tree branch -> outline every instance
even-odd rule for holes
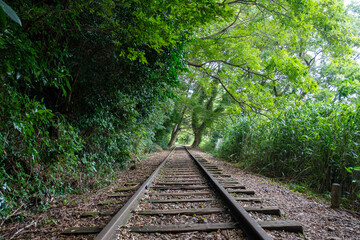
[[[200,38],[202,40],[210,39],[224,33],[234,26],[239,17],[239,16],[241,12],[241,11],[240,9],[234,21],[228,26],[220,31],[216,33],[206,37]]]
[[[261,112],[260,113],[261,109],[256,107],[252,106],[244,101],[241,100],[241,101],[236,98],[227,88],[220,78],[216,76],[206,73],[208,75],[212,78],[213,78],[219,82],[223,88],[235,102],[239,104],[239,105],[243,110],[244,112],[248,112],[247,111],[244,107],[244,105],[248,107],[254,112],[258,114],[262,115],[270,119],[267,115]]]
[[[231,5],[240,3],[241,4],[253,5],[256,4],[256,1],[253,1],[249,0],[251,1],[241,0],[237,0],[230,2],[226,3],[226,2],[221,3],[217,3],[218,7],[219,6]]]
[[[248,0],[250,1],[242,0],[236,0],[231,2],[225,3],[217,3],[217,5],[221,6],[237,4],[249,5],[253,5],[259,7],[260,7],[271,13],[272,13],[286,17],[287,16],[283,13],[273,10],[272,10],[268,8],[262,4],[257,2],[258,1],[254,1]],[[280,5],[283,9],[287,9],[281,5]],[[260,8],[259,10],[261,11]]]
[[[222,60],[213,60],[205,62],[201,64],[197,64],[190,61],[186,60],[187,64],[191,66],[198,67],[196,68],[201,68],[207,64],[216,62],[217,63],[221,63],[234,67],[238,68],[245,72],[259,76],[273,81],[277,81],[274,79],[269,77],[269,76],[259,73],[251,71],[250,70],[243,67],[241,65],[233,64],[229,62]]]

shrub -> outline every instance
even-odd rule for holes
[[[314,103],[308,102],[297,106],[291,106],[281,112],[271,120],[257,119],[256,123],[252,123],[248,118],[244,117],[238,119],[237,123],[226,132],[222,143],[216,154],[225,158],[245,163],[255,171],[269,176],[297,182],[304,183],[319,192],[331,191],[331,184],[335,182],[342,184],[344,193],[351,199],[355,199],[360,189],[358,170],[357,166],[360,166],[359,154],[360,134],[360,124],[359,107],[346,102],[324,103]]]

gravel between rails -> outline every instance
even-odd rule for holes
[[[240,229],[226,230],[221,230],[210,232],[188,232],[175,234],[139,233],[130,232],[129,229],[132,226],[157,225],[187,224],[218,223],[233,222],[231,215],[227,212],[217,214],[195,215],[184,215],[180,214],[174,215],[159,215],[155,216],[151,215],[140,215],[135,212],[126,225],[118,230],[118,235],[117,239],[240,239],[238,240],[245,239],[241,230]],[[219,208],[224,206],[220,199],[213,193],[211,189],[208,189],[209,193],[201,195],[192,195],[192,193],[201,192],[205,190],[174,190],[170,189],[166,190],[161,190],[149,189],[145,195],[136,210],[137,211],[148,210],[160,210],[183,209],[208,208]],[[182,159],[189,157],[186,152],[179,151],[172,156],[164,167],[165,168],[156,179],[153,185],[154,187],[159,182],[165,182],[164,177],[171,175],[171,166],[176,167],[178,159]],[[187,202],[165,203],[155,203],[149,202],[149,200],[162,199],[172,199],[170,198],[183,199],[206,198],[215,198],[211,201],[201,202]],[[174,197],[170,196],[157,196],[158,193],[182,193],[184,192],[189,193],[189,196],[178,196]],[[199,175],[199,179],[203,181],[202,185],[207,185],[205,179],[201,176],[200,171],[196,170],[191,172],[195,175]],[[188,167],[195,166],[195,164],[188,164],[186,163],[180,167]],[[183,179],[180,175],[178,179]],[[193,185],[201,185],[197,183]]]
[[[224,174],[230,174],[248,189],[255,190],[257,196],[263,198],[264,202],[257,206],[278,206],[284,215],[283,219],[293,220],[301,222],[304,228],[304,235],[302,236],[297,234],[277,231],[267,231],[274,239],[289,240],[297,239],[316,240],[360,240],[360,218],[353,215],[343,209],[335,210],[331,209],[328,202],[313,199],[303,194],[293,191],[282,185],[269,180],[264,177],[241,170],[234,165],[197,150],[192,149],[191,152],[195,155],[201,156],[213,164],[222,169]],[[265,218],[262,215],[251,213],[254,218]],[[254,206],[253,204],[243,202],[242,206]]]

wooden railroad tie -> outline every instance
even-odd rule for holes
[[[288,220],[281,220],[279,221],[266,221],[258,222],[261,227],[268,230],[277,230],[281,231],[282,230],[290,232],[300,233],[303,234],[303,229],[302,224],[296,221]]]
[[[166,182],[157,182],[156,185],[193,185],[201,183],[206,183],[203,181],[179,181],[175,182],[171,181],[172,182],[168,181]]]
[[[138,189],[138,185],[134,185],[136,186],[124,187],[120,187],[114,190],[116,192],[122,192],[133,191]]]
[[[206,195],[213,194],[213,192],[207,191],[200,191],[196,192],[189,192],[173,193],[151,193],[148,195],[153,196],[186,196],[193,195],[191,196],[198,195]]]
[[[231,190],[226,190],[230,193],[244,194],[251,195],[255,195],[255,191],[251,190],[239,189],[233,189]],[[224,187],[227,188],[235,188],[233,187]]]
[[[239,189],[241,190],[228,190],[228,192],[233,191],[246,194],[254,194],[256,193],[252,190],[245,190],[245,186],[243,185],[235,185],[227,184],[223,184],[224,189],[225,188]]]
[[[227,229],[232,229],[237,228],[237,223],[209,223],[207,224],[192,224],[164,225],[142,226],[133,226],[129,228],[133,232],[148,233],[152,233],[159,232],[157,233],[174,232],[178,232],[201,231],[215,231]],[[258,222],[261,227],[268,230],[282,230],[290,232],[301,233],[303,234],[303,228],[301,223],[295,221],[288,220],[284,221],[266,221]],[[69,228],[62,232],[62,234],[67,235],[75,235],[92,234],[96,234],[100,232],[103,228],[102,226],[97,226],[93,227],[85,227]]]
[[[159,210],[137,211],[136,213],[140,215],[176,215],[178,214],[191,215],[195,214],[199,215],[203,215],[215,213],[221,213],[226,211],[226,209],[224,208],[200,208],[196,209],[181,209]],[[275,206],[271,206],[273,207],[245,207],[244,209],[249,212],[255,212],[273,215],[281,216],[281,212],[279,208]]]
[[[201,231],[214,231],[226,229],[232,229],[237,228],[237,223],[218,223],[196,224],[186,224],[166,225],[134,226],[130,227],[132,232],[147,233],[152,233],[159,232],[157,233],[174,232],[178,232]],[[258,222],[261,227],[268,230],[282,230],[286,231],[299,233],[303,233],[303,227],[299,222],[286,220],[288,221],[266,221]]]
[[[178,215],[176,214],[192,215],[196,214],[198,215],[202,215],[225,212],[227,210],[224,208],[200,208],[196,209],[180,209],[160,210],[156,210],[133,211],[140,215]],[[249,212],[255,212],[273,215],[276,215],[281,216],[281,212],[279,208],[274,206],[275,207],[245,207],[244,209]],[[108,211],[109,212],[86,212],[79,216],[82,218],[92,217],[99,216],[111,216],[115,214],[116,213],[112,212]]]
[[[196,198],[184,199],[180,199],[174,198],[176,199],[168,199],[156,200],[158,199],[149,200],[150,203],[172,203],[189,202],[209,202],[218,200],[215,198]]]
[[[231,177],[231,175],[227,174],[220,174],[214,173],[216,174],[211,174],[214,175],[215,179],[217,177]]]
[[[173,174],[169,175],[165,175],[165,177],[163,174],[162,178],[193,178],[200,177],[200,175],[194,175],[178,174]]]
[[[198,180],[203,179],[199,176],[197,175],[195,176],[177,176],[179,177],[175,176],[165,176],[158,179],[161,180],[168,180],[175,179],[176,181],[180,179],[187,180],[187,181],[190,180]]]
[[[92,217],[101,216],[111,216],[115,214],[114,212],[86,212],[81,215],[79,216],[82,218]]]
[[[101,201],[96,204],[100,206],[111,205],[115,205],[125,202],[123,201]]]
[[[205,189],[209,189],[210,187],[206,185],[200,185],[184,186],[170,185],[168,186],[155,186],[151,187],[154,189],[165,190],[182,190],[180,189],[187,190],[196,190]]]
[[[133,226],[129,229],[133,232],[144,233],[153,233],[157,232],[159,233],[174,232],[172,233],[179,232],[201,231],[215,231],[229,229],[233,229],[237,227],[237,223],[212,223],[210,224],[185,224],[169,225],[165,225],[143,226]]]
[[[175,215],[179,214],[190,215],[198,214],[197,215],[209,214],[216,213],[221,213],[226,211],[226,209],[222,208],[200,208],[196,209],[177,209],[163,210],[159,210],[137,211],[136,213],[140,215]]]
[[[161,181],[165,181],[172,182],[177,181],[175,182],[189,181],[187,182],[192,181],[200,181],[203,179],[199,177],[197,178],[185,178],[179,177],[181,178],[175,178],[171,177],[169,178],[162,178],[158,180]]]

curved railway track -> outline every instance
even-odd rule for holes
[[[150,176],[137,190],[121,209],[110,221],[105,227],[95,227],[84,229],[67,229],[64,234],[83,234],[87,232],[98,233],[95,240],[118,239],[248,239],[272,239],[264,229],[271,230],[282,230],[302,233],[302,225],[293,221],[267,221],[257,222],[250,216],[249,212],[256,212],[260,214],[266,214],[281,215],[280,210],[276,207],[269,207],[259,206],[260,198],[252,196],[256,193],[246,188],[228,175],[224,174],[218,168],[199,156],[194,156],[184,146],[173,149]],[[240,202],[253,202],[254,206],[243,208]]]

